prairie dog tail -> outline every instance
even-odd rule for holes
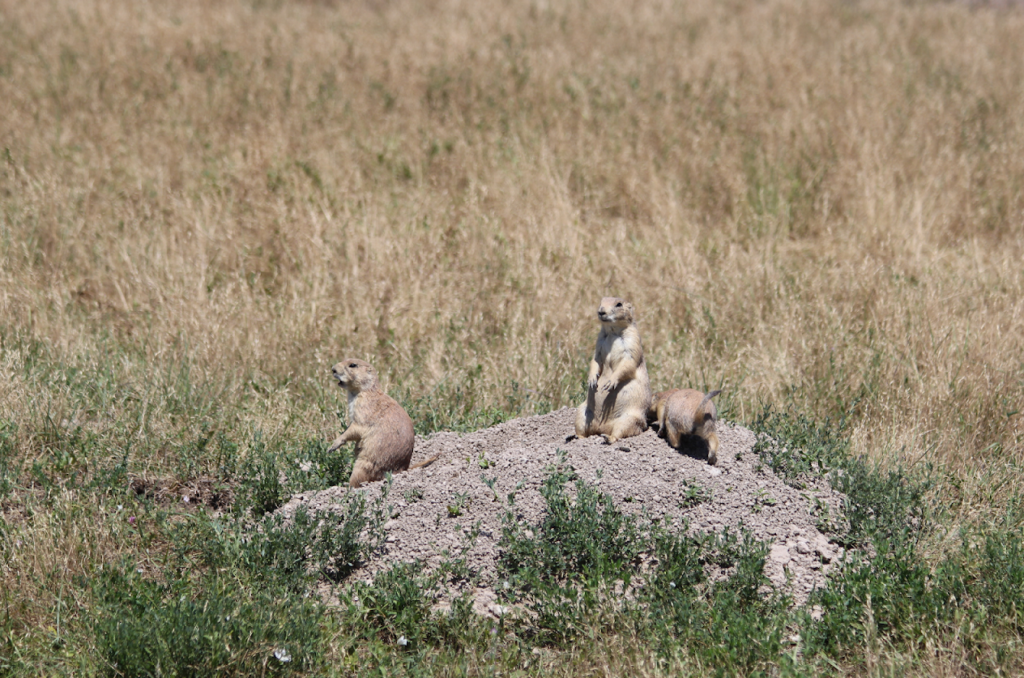
[[[719,390],[716,390],[706,394],[702,399],[695,412],[699,415],[699,414],[703,413],[705,405],[713,398],[720,394],[723,391]]]
[[[427,460],[412,466],[410,466],[408,470],[412,470],[428,466],[439,458],[439,455],[435,455],[435,456]]]

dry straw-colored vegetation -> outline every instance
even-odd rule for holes
[[[0,0],[0,414],[19,465],[46,460],[59,436],[92,436],[105,457],[62,460],[66,472],[88,474],[126,456],[130,472],[165,479],[184,473],[179,448],[205,428],[288,439],[336,434],[341,401],[328,381],[329,364],[347,355],[368,359],[415,413],[422,430],[473,420],[478,412],[528,413],[571,404],[579,397],[599,297],[613,293],[636,303],[655,386],[722,387],[727,417],[750,420],[767,401],[821,418],[850,414],[855,451],[887,463],[934,465],[951,523],[1004,506],[1024,481],[1024,51],[1024,12],[959,4],[811,1],[364,2],[55,0],[45,4]],[[56,523],[8,497],[3,518],[31,543],[5,572],[3,586],[21,598],[20,631],[50,619],[73,575],[105,553],[139,548],[132,536],[93,538],[89,531],[104,505],[69,514]]]

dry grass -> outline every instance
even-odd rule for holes
[[[344,352],[370,357],[416,394],[481,366],[479,391],[495,402],[514,379],[556,406],[576,396],[580,358],[592,336],[591,306],[606,291],[628,296],[638,304],[658,383],[725,382],[741,418],[758,398],[778,400],[791,391],[821,411],[865,382],[880,389],[862,407],[861,450],[892,446],[960,463],[993,441],[1019,451],[1019,417],[1006,417],[1021,393],[1022,115],[1022,16],[947,6],[900,8],[802,3],[558,7],[481,5],[143,4],[96,2],[36,11],[18,3],[5,7],[3,64],[4,324],[72,356],[83,356],[109,335],[135,348],[140,385],[172,354],[187,355],[200,376],[237,390],[254,374],[278,383],[322,376],[324,366]],[[7,416],[21,418],[16,398]]]
[[[205,421],[272,436],[333,434],[340,402],[328,384],[328,365],[346,354],[369,359],[407,400],[460,396],[475,408],[540,410],[574,403],[596,328],[592,313],[601,295],[627,296],[638,308],[655,387],[724,385],[729,416],[749,419],[764,402],[793,403],[821,418],[852,410],[855,450],[879,460],[937,464],[953,522],[992,511],[1021,489],[1024,425],[1024,12],[952,4],[846,3],[799,0],[662,2],[139,2],[55,0],[47,6],[0,0],[0,418],[17,424],[17,455],[27,463],[46,455],[46,430],[81,429],[109,443],[111,459],[130,448],[154,451],[132,459],[133,469],[167,472],[176,462],[168,443],[193,437]],[[75,375],[92,375],[85,407]],[[75,549],[81,538],[69,533],[56,550]]]

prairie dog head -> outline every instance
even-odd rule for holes
[[[656,408],[659,403],[667,401],[669,397],[681,389],[674,388],[653,394],[651,408]]]
[[[671,389],[656,393],[652,397],[651,405],[648,409],[647,415],[648,423],[656,421],[660,418],[659,413],[659,406],[663,406],[667,401],[670,396],[679,391],[679,389]]]
[[[656,405],[657,403],[668,399],[672,395],[681,389],[675,388],[655,393],[652,397],[652,405]]]
[[[376,372],[373,367],[364,361],[350,358],[336,363],[332,368],[332,374],[338,382],[339,387],[354,395],[366,390],[371,390],[379,386]]]
[[[634,308],[631,303],[616,297],[606,297],[601,300],[597,313],[598,318],[603,326],[609,327],[622,328],[626,327],[634,322]]]

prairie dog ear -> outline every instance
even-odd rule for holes
[[[632,302],[626,302],[626,307],[628,311],[630,316],[635,319],[636,315],[635,312],[635,308]]]

